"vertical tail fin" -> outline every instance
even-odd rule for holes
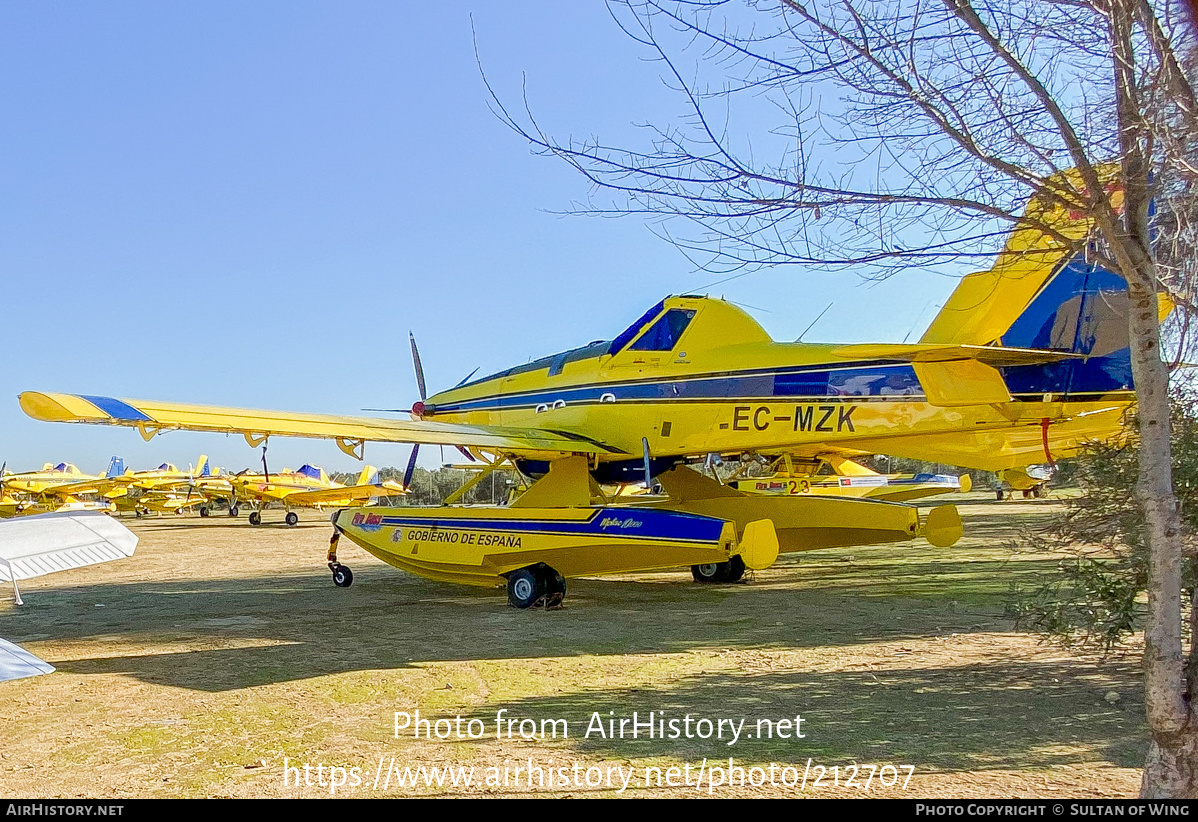
[[[375,484],[378,475],[378,471],[375,467],[367,465],[363,469],[359,476],[358,480],[356,484],[360,486]]]
[[[125,470],[125,465],[122,457],[116,456],[112,456],[105,474],[106,478],[113,478],[121,476]]]
[[[1001,370],[1012,396],[1039,399],[1046,395],[1093,395],[1134,389],[1130,366],[1127,284],[1122,277],[1088,260],[1084,250],[1093,222],[1039,198],[1032,198],[1024,216],[1060,234],[1060,238],[1030,224],[1015,228],[991,270],[972,273],[962,280],[920,340],[925,343],[989,345],[1062,351],[1082,356],[1048,364],[1009,367]],[[1162,300],[1162,319],[1172,305]]]
[[[195,471],[195,476],[206,477],[211,475],[210,469],[208,463],[208,459],[207,455],[200,455],[196,464]]]
[[[971,273],[963,278],[922,337],[921,342],[928,343],[987,345],[997,343],[1091,235],[1093,223],[1089,218],[1069,212],[1058,203],[1043,196],[1036,196],[1028,203],[1023,216],[1028,222],[1017,225],[1011,232],[1004,247],[991,270]],[[1066,188],[1082,189],[1077,173],[1065,172],[1056,182]]]

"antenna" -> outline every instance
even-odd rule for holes
[[[901,343],[906,344],[911,335],[912,335],[918,326],[923,316],[927,313],[928,307],[932,305],[932,301],[929,301],[917,316],[915,321],[911,328]]]
[[[795,341],[796,342],[801,342],[806,333],[808,333],[811,329],[830,309],[834,303],[830,302],[826,308],[808,325]]]

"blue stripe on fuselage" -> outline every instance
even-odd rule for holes
[[[459,413],[473,411],[515,409],[562,401],[566,403],[596,403],[605,394],[612,393],[618,401],[640,400],[693,401],[751,398],[808,397],[816,399],[839,399],[881,396],[899,396],[922,402],[924,394],[911,365],[906,363],[879,362],[868,364],[851,364],[844,367],[796,368],[780,370],[755,370],[738,373],[628,382],[592,383],[580,386],[567,386],[520,394],[494,395],[456,403],[436,404],[436,413]]]
[[[124,402],[115,398],[79,395],[83,399],[92,404],[115,420],[136,422],[145,421],[153,421],[151,417]]]

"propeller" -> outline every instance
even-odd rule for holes
[[[409,331],[410,342],[413,361],[418,390],[422,402],[427,399],[426,387],[422,365],[416,342],[413,333]]]
[[[411,453],[403,478],[403,485],[405,490],[409,490],[416,463],[419,448],[419,444],[414,444]]]
[[[424,411],[424,402],[427,398],[426,385],[420,357],[414,335],[410,330],[409,334],[413,363],[420,401],[413,405],[412,412],[418,416],[422,416]],[[404,474],[403,483],[405,490],[409,489],[414,472],[419,451],[419,443],[413,445],[409,460]]]

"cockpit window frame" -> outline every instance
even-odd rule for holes
[[[628,351],[653,352],[662,353],[673,351],[678,345],[696,316],[697,310],[678,307],[669,309],[646,329],[637,339],[628,346]]]

